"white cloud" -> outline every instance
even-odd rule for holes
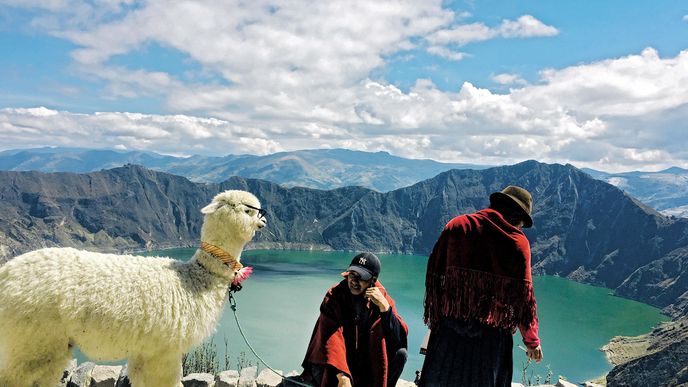
[[[624,153],[627,159],[643,163],[660,163],[664,161],[669,155],[665,152],[661,150],[647,150],[629,149],[625,149]]]
[[[512,84],[521,85],[525,85],[528,83],[521,76],[517,74],[512,74],[502,73],[491,76],[491,79],[495,82],[502,85],[514,85]]]
[[[688,104],[688,95],[685,91],[688,86],[688,51],[682,51],[674,58],[661,59],[655,49],[647,48],[638,55],[634,55],[566,68],[561,70],[548,70],[541,73],[543,84],[515,92],[519,100],[526,104],[546,108],[563,108],[574,112],[580,117],[603,116],[640,116],[656,113]]]
[[[309,2],[297,1],[272,4],[268,2],[222,2],[215,4],[182,2],[174,3],[158,0],[119,19],[86,31],[79,30],[65,32],[66,37],[84,47],[75,54],[75,58],[85,65],[101,64],[114,55],[137,50],[144,42],[156,42],[188,54],[194,60],[217,71],[230,81],[241,85],[263,79],[277,83],[272,88],[289,87],[296,82],[321,82],[324,76],[330,81],[348,82],[352,79],[360,79],[376,66],[382,64],[382,55],[408,45],[408,38],[427,33],[446,23],[450,14],[434,2],[403,6],[388,6],[367,2]]]
[[[507,38],[521,37],[550,36],[555,36],[560,32],[554,27],[546,25],[532,16],[530,15],[523,15],[515,21],[511,21],[507,20],[503,21],[498,30],[500,36]]]
[[[686,15],[684,15],[682,19],[684,21],[688,21],[688,14]]]
[[[454,26],[450,28],[438,30],[426,38],[432,45],[442,45],[455,44],[461,46],[471,43],[483,41],[499,37],[506,38],[519,38],[543,36],[553,36],[558,34],[559,32],[556,28],[545,24],[530,15],[523,15],[515,21],[507,20],[502,21],[501,25],[495,28],[489,27],[482,23],[463,24]]]
[[[427,37],[427,40],[434,45],[439,45],[456,44],[462,46],[470,43],[488,40],[496,37],[498,33],[497,31],[486,26],[482,23],[474,23],[470,24],[465,24],[453,27],[454,28],[440,30]]]
[[[451,60],[455,61],[459,61],[465,58],[467,54],[460,52],[456,52],[441,46],[431,46],[426,50],[431,54]]]
[[[93,25],[73,21],[74,16],[65,11],[63,18],[51,31],[55,35],[69,40],[80,47],[71,54],[82,73],[106,81],[106,95],[111,98],[133,98],[150,97],[163,99],[169,111],[198,112],[239,121],[251,121],[255,116],[282,121],[321,120],[327,122],[358,122],[362,119],[350,108],[350,102],[361,82],[375,69],[384,66],[386,55],[413,48],[413,40],[449,24],[453,18],[453,13],[443,8],[440,0],[409,2],[404,4],[361,1],[337,1],[317,2],[301,1],[279,2],[270,1],[176,2],[153,0],[135,9],[123,12],[126,7],[115,1],[116,10]],[[136,55],[152,44],[180,52],[205,72],[216,75],[221,81],[209,83],[183,81],[173,75],[144,68],[128,68],[111,64],[111,59],[129,55]],[[463,54],[443,49],[440,54],[457,61]]]
[[[82,147],[109,147],[122,150],[127,149],[148,150],[171,154],[188,154],[190,149],[194,149],[197,153],[213,154],[242,153],[265,154],[282,150],[278,143],[267,136],[265,131],[259,128],[246,126],[238,126],[222,120],[181,115],[155,115],[135,113],[99,112],[92,114],[80,114],[41,108],[17,109],[10,108],[0,109],[0,127],[5,138],[3,142],[17,148],[41,146],[48,144],[59,146]]]

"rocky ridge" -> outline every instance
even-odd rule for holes
[[[603,349],[614,367],[607,376],[607,385],[611,387],[627,387],[636,386],[638,381],[643,381],[644,385],[662,387],[688,386],[688,317],[682,317],[675,321],[664,323],[647,334],[635,337],[614,337]]]

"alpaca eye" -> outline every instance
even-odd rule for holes
[[[244,211],[246,212],[245,213],[250,215],[252,211],[248,209]]]

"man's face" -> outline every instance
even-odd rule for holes
[[[353,295],[360,295],[364,293],[367,288],[371,285],[372,279],[367,281],[361,279],[359,274],[352,271],[348,273],[347,278],[348,286],[350,290]]]

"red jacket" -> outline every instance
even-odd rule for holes
[[[326,367],[321,387],[329,387],[327,381],[332,380],[337,373],[343,372],[352,377],[353,386],[387,387],[388,357],[401,348],[407,348],[408,327],[397,313],[393,299],[388,294],[379,281],[374,286],[379,288],[391,306],[387,313],[393,313],[389,317],[398,319],[401,327],[399,340],[386,338],[382,324],[382,315],[377,307],[369,301],[363,304],[368,323],[362,324],[356,321],[356,312],[354,308],[355,297],[351,294],[346,279],[329,289],[320,307],[320,315],[316,323],[303,363],[304,377],[308,378],[310,365],[315,363]]]
[[[425,321],[431,328],[436,325],[441,317],[449,317],[465,320],[476,320],[487,325],[515,330],[518,326],[529,349],[539,346],[537,310],[531,275],[529,242],[522,231],[508,223],[499,212],[488,208],[475,213],[456,217],[447,224],[435,245],[429,258],[426,276]]]

